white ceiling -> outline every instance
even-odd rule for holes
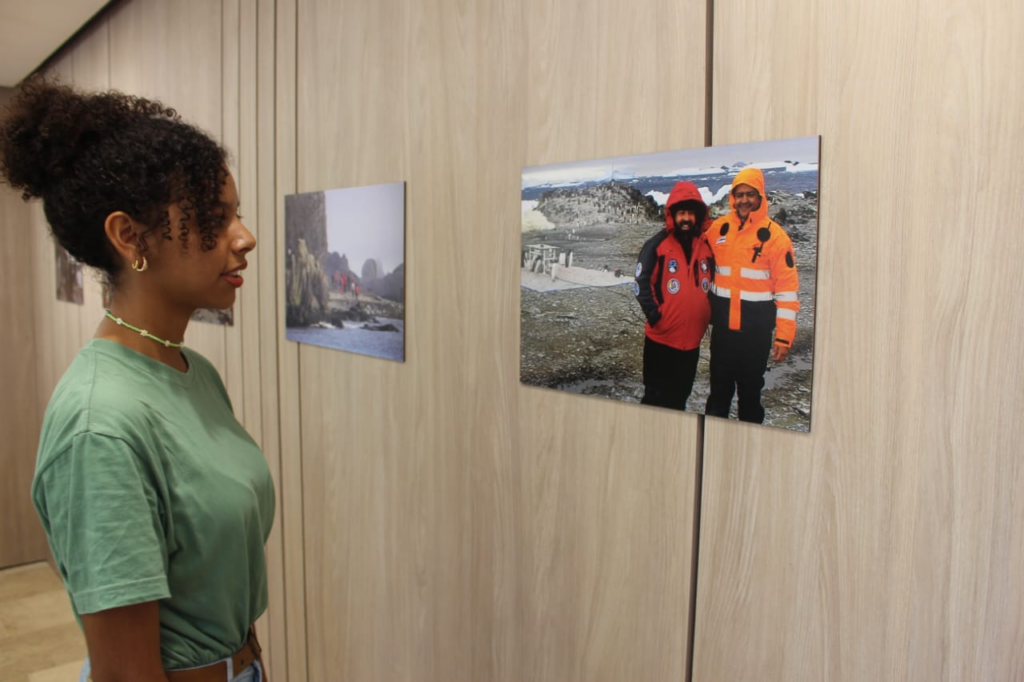
[[[12,87],[34,70],[41,64],[107,4],[109,0],[0,0],[0,87]]]

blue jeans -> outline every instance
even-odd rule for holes
[[[235,671],[234,676],[230,680],[226,679],[225,682],[263,682],[264,676],[261,661],[256,661],[242,671]],[[80,674],[79,682],[88,682],[91,670],[90,659],[87,657],[84,662],[82,670]],[[228,661],[228,667],[230,668],[230,658],[222,660]]]

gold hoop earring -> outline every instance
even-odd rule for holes
[[[139,258],[136,258],[132,265],[133,270],[141,273],[147,270],[148,266],[147,260],[145,256],[141,256],[141,266],[139,263]]]

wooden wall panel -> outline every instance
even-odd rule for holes
[[[259,126],[262,140],[273,139],[272,163],[261,163],[261,211],[277,218],[273,253],[264,252],[263,267],[275,277],[264,277],[261,283],[261,296],[265,303],[261,320],[263,344],[262,366],[265,376],[276,378],[276,383],[265,390],[264,407],[270,418],[264,423],[268,439],[277,439],[281,482],[281,541],[285,604],[285,648],[274,667],[275,674],[285,673],[292,682],[309,679],[308,663],[306,567],[301,425],[300,420],[299,354],[296,344],[286,342],[281,322],[284,318],[284,271],[282,254],[284,250],[284,196],[297,191],[297,119],[298,9],[296,0],[263,0],[260,6],[261,59],[259,63],[260,101]]]
[[[1013,71],[1024,59],[1019,36],[1024,10],[1019,3],[991,0],[983,3],[795,2],[715,2],[714,142],[729,143],[820,133],[823,137],[814,409],[810,436],[708,419],[697,604],[695,680],[1024,680],[1024,526],[1024,470],[1021,455],[1024,378],[1019,342],[1024,334],[1024,281],[1019,276],[1024,244],[1014,230],[1024,217],[1017,184],[1018,149],[1024,148],[1024,87]]]
[[[683,680],[686,674],[698,417],[527,388],[519,389],[519,447],[508,455],[519,460],[524,495],[517,510],[525,541],[515,569],[520,572],[526,611],[522,627],[524,667],[517,679],[550,680]],[[649,1],[633,5],[609,1],[554,3],[526,2],[526,76],[523,87],[526,145],[525,166],[704,146],[706,3]],[[515,351],[505,368],[514,378],[519,370]],[[508,248],[519,249],[516,230]],[[517,269],[507,274],[518,284]]]
[[[454,296],[435,297],[439,284],[423,289],[416,265],[417,246],[428,233],[439,249],[451,240],[451,220],[440,224],[432,207],[431,190],[450,206],[453,194],[451,153],[446,147],[443,81],[438,62],[439,18],[403,2],[388,0],[379,3],[300,1],[297,5],[297,191],[304,191],[408,180],[406,365],[283,342],[282,357],[298,357],[292,367],[282,367],[282,409],[289,396],[301,404],[301,426],[309,675],[311,680],[461,680],[460,652],[438,646],[456,638],[465,645],[471,638],[452,615],[468,598],[453,589],[453,583],[467,584],[465,543],[439,529],[444,513],[458,515],[457,484],[452,468],[461,454],[451,443],[444,447],[444,432],[462,406],[457,378],[442,375],[456,364],[438,357],[455,355],[454,325],[439,322],[450,315]],[[432,164],[436,181],[416,183],[409,167],[413,147],[421,164]],[[451,251],[429,256],[433,270],[450,278],[456,270]],[[285,392],[287,370],[298,371],[297,392]],[[440,554],[452,557],[447,577],[437,567]],[[430,379],[439,399],[424,401]],[[466,21],[462,12],[450,21]]]
[[[38,445],[38,425],[41,420],[36,379],[37,348],[35,334],[36,307],[33,295],[33,238],[30,207],[22,201],[20,195],[6,185],[0,188],[0,319],[7,320],[0,335],[0,384],[4,389],[0,396],[0,418],[3,424],[3,438],[0,444],[0,542],[0,568],[41,560],[48,555],[46,541],[31,501],[30,488]]]
[[[298,191],[406,180],[407,184],[407,362],[403,365],[300,345],[301,422],[310,680],[521,680],[682,679],[686,668],[697,418],[525,388],[518,385],[519,189],[522,166],[702,145],[704,128],[704,3],[647,2],[638,7],[585,3],[382,2],[368,3],[307,0],[298,4]]]

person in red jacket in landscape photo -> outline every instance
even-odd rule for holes
[[[665,216],[666,227],[643,245],[636,268],[634,292],[646,318],[643,362],[644,404],[684,410],[693,387],[699,356],[700,343],[707,329],[711,315],[708,293],[711,283],[713,263],[711,249],[705,238],[708,210],[696,186],[690,182],[677,182],[666,201]]]

